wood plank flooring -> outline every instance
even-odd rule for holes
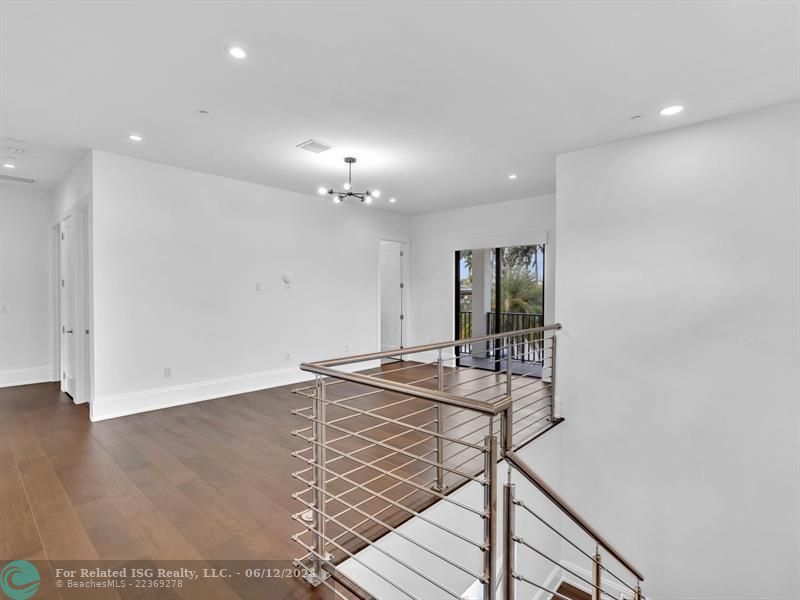
[[[59,561],[98,560],[122,564],[131,561],[193,560],[213,567],[216,561],[247,560],[271,561],[286,566],[300,551],[289,537],[300,529],[289,517],[299,507],[290,497],[299,487],[289,474],[299,466],[289,453],[303,445],[289,433],[298,423],[289,412],[307,403],[284,387],[95,423],[89,422],[87,406],[75,406],[69,397],[59,392],[57,383],[0,389],[0,563],[18,559]],[[252,598],[332,598],[324,588],[313,589],[300,580],[272,581]],[[208,598],[239,597],[238,593],[219,584],[208,589]],[[127,597],[111,590],[91,598]],[[63,592],[51,597],[87,597]],[[162,592],[142,598],[173,597]]]
[[[302,508],[291,496],[303,487],[290,476],[303,465],[290,454],[306,445],[290,433],[305,423],[290,412],[308,405],[309,399],[289,393],[293,386],[276,388],[100,422],[90,423],[86,406],[77,406],[52,383],[0,389],[0,564],[16,559],[61,561],[98,560],[113,566],[175,560],[213,566],[222,561],[272,561],[285,567],[303,551],[290,539],[301,527],[290,516]],[[172,590],[134,594],[133,590],[107,590],[89,595],[83,590],[58,590],[47,584],[52,575],[44,572],[41,597],[74,598],[298,598],[333,598],[323,586],[315,589],[295,578],[272,579],[250,589],[235,589],[218,580],[206,582],[202,593]],[[383,368],[391,379],[409,382],[435,371],[404,369],[402,364]],[[381,517],[394,525],[409,515],[386,510]],[[484,389],[485,378],[456,391]],[[371,400],[373,407],[387,401],[379,394]],[[380,535],[380,529],[365,529],[370,537]],[[392,436],[392,428],[383,428],[381,435]],[[411,474],[410,467],[396,472]],[[453,435],[460,433],[456,420]],[[435,388],[435,381],[422,384]]]

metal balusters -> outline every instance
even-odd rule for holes
[[[583,556],[591,562],[591,575],[582,569],[564,571],[580,585],[594,589],[593,600],[609,600],[622,589],[611,577],[629,589],[625,597],[644,600],[640,587],[641,575],[526,465],[513,451],[559,423],[555,404],[558,325],[400,349],[402,355],[437,351],[436,362],[405,365],[400,379],[389,370],[371,374],[347,372],[334,367],[382,358],[381,352],[302,365],[318,377],[314,386],[297,391],[313,400],[312,406],[292,412],[309,421],[309,427],[292,432],[310,445],[294,454],[308,466],[293,476],[307,487],[295,495],[307,511],[292,516],[308,530],[304,532],[302,565],[311,567],[307,578],[313,585],[339,583],[349,588],[337,566],[344,559],[356,562],[390,585],[404,587],[398,570],[373,571],[358,552],[388,532],[450,567],[475,576],[483,587],[484,600],[513,599],[527,583],[543,591],[546,587],[525,572],[529,552],[556,562],[559,556],[544,554],[536,538],[524,539],[515,533],[533,513],[554,534],[565,537],[522,502],[533,488],[504,481],[502,519],[497,510],[498,458],[504,458],[562,513],[570,517],[597,546],[594,553],[587,549]],[[472,562],[481,554],[482,569],[441,547],[416,538],[397,526],[408,518],[417,519],[473,549]],[[418,568],[413,561],[378,544],[374,549],[400,564],[422,582],[437,587],[441,596],[457,598],[461,593],[446,588],[441,570],[425,562]],[[482,523],[482,537],[479,529],[466,537],[459,526],[447,527],[424,511],[434,502],[445,502]],[[496,366],[465,366],[456,358],[476,341],[491,345]],[[482,487],[483,493],[466,504],[449,492],[464,484]],[[538,322],[538,316],[502,315],[501,330]],[[521,359],[531,359],[543,365],[543,379],[529,373],[514,375]],[[601,562],[600,552],[627,568],[626,582]],[[497,545],[502,544],[503,564],[497,564]],[[546,590],[554,597],[563,597],[554,590]],[[445,370],[444,361],[457,361]],[[500,431],[496,434],[494,420],[499,420]]]
[[[513,538],[515,530],[515,485],[508,481],[504,486],[504,525],[503,529],[504,535],[504,600],[515,600],[515,543]]]
[[[312,543],[315,552],[312,558],[312,572],[307,575],[307,580],[313,585],[319,585],[329,574],[322,569],[323,559],[327,556],[325,545],[325,499],[322,492],[325,488],[326,475],[325,470],[326,455],[325,444],[326,403],[325,390],[325,381],[317,374],[316,383],[316,392],[314,398],[314,409],[313,436],[316,442],[312,447],[313,469],[313,479],[315,486],[312,492],[313,502],[313,520]]]
[[[444,471],[441,465],[444,461],[444,441],[442,436],[444,427],[444,412],[441,402],[436,402],[436,426],[437,430],[436,445],[436,455],[439,465],[436,469],[436,490],[441,492],[445,489],[444,484]],[[442,354],[442,349],[438,349],[437,372],[437,390],[441,392],[444,391],[444,368]]]
[[[557,344],[557,336],[553,333],[551,340],[551,357],[550,380],[550,420],[552,421],[557,418],[556,411],[556,366]]]
[[[497,456],[497,437],[491,433],[491,421],[489,422],[490,434],[484,438],[485,455],[484,472],[484,545],[483,555],[484,561],[484,587],[483,600],[496,600],[495,576],[496,554],[496,492]]]
[[[593,587],[592,600],[601,600],[602,594],[602,561],[599,546],[596,546],[593,568]]]
[[[512,369],[511,346],[511,336],[505,338],[505,344],[507,349],[506,354],[506,394],[511,397],[512,394],[512,386],[513,378]]]

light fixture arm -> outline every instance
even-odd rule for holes
[[[331,188],[327,190],[327,194],[333,196],[336,202],[341,202],[342,199],[349,197],[353,197],[359,199],[361,202],[370,203],[375,196],[368,190],[360,193],[352,191],[352,165],[357,162],[356,157],[345,157],[344,161],[348,166],[348,174],[347,189],[344,191],[338,192]],[[325,192],[324,187],[321,191]]]

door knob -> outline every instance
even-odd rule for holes
[[[62,326],[62,334],[71,334],[73,333],[73,329],[66,330],[65,326]]]

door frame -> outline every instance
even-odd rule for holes
[[[525,243],[509,243],[490,246],[481,249],[492,251],[494,260],[494,275],[495,287],[494,299],[495,308],[493,312],[494,320],[494,331],[487,331],[488,335],[499,333],[501,327],[502,299],[502,251],[506,248],[521,246],[541,246],[542,258],[542,263],[541,267],[543,291],[542,296],[542,314],[543,322],[546,323],[545,312],[548,305],[546,301],[548,287],[547,266],[545,254],[548,243],[547,240],[539,242]],[[474,250],[480,248],[458,248],[453,250],[454,284],[454,308],[453,312],[454,322],[454,341],[461,339],[461,313],[460,309],[461,297],[461,284],[460,271],[461,253],[465,250]],[[501,371],[501,354],[502,338],[497,338],[492,344],[492,352],[493,366],[491,370]],[[456,343],[455,348],[456,365],[460,367],[460,346]],[[472,317],[474,323],[475,316],[473,312]],[[485,319],[485,314],[480,316]]]
[[[381,351],[382,347],[382,323],[381,325],[382,292],[381,288],[382,284],[381,255],[383,242],[403,244],[403,254],[402,268],[403,287],[401,293],[401,308],[403,316],[401,323],[401,347],[408,347],[408,327],[410,307],[410,263],[409,240],[402,238],[379,238],[377,242],[377,266],[376,270],[377,274],[376,297],[377,301],[376,306],[376,328],[377,332],[376,347],[377,351]]]
[[[63,247],[60,235],[64,221],[71,220],[71,251],[68,255],[68,260],[73,263],[67,270],[72,272],[72,285],[69,291],[73,294],[72,300],[73,320],[72,325],[74,340],[74,365],[75,387],[72,399],[75,404],[90,403],[93,397],[93,346],[92,301],[91,224],[90,202],[86,201],[68,211],[54,226],[57,244],[55,254],[56,292],[54,301],[56,334],[55,352],[58,368],[57,379],[60,383],[62,391],[66,392],[64,356],[62,351],[63,335],[63,298],[64,290],[60,282],[64,276],[62,256]]]

